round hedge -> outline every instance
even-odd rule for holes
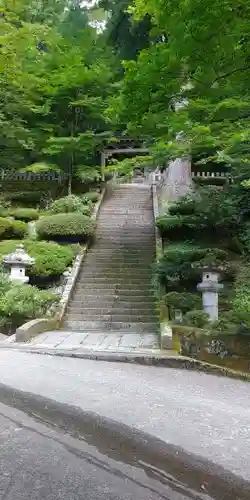
[[[39,218],[39,214],[38,210],[31,208],[18,208],[10,211],[10,215],[17,219],[21,221],[29,222],[35,220],[36,220]]]
[[[38,237],[41,239],[61,241],[70,241],[74,242],[81,241],[85,241],[92,236],[95,228],[95,225],[91,219],[91,218],[85,215],[76,212],[74,213],[69,213],[57,214],[49,216],[46,216],[39,220],[36,225]]]
[[[88,203],[90,202],[95,203],[99,200],[100,194],[98,191],[89,191],[91,192],[84,193],[81,197],[81,198],[84,203]]]
[[[60,213],[72,213],[76,212],[81,213],[85,215],[90,215],[90,208],[84,204],[80,197],[73,195],[69,195],[67,196],[54,201],[51,206],[50,211],[57,214]]]
[[[8,240],[0,243],[0,261],[1,263],[4,256],[14,251],[18,244],[22,243],[28,254],[35,259],[35,264],[28,270],[29,276],[40,277],[59,276],[70,266],[73,261],[78,249],[77,245],[63,246],[53,242],[35,241],[27,239],[22,241]]]
[[[27,233],[27,226],[24,222],[20,221],[16,221],[12,219],[8,218],[1,218],[0,216],[0,240],[3,240],[13,238],[24,238],[24,237]]]
[[[12,238],[15,239],[19,239],[23,238],[28,234],[28,230],[27,225],[26,223],[20,220],[14,220],[12,224]]]

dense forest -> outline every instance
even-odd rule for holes
[[[249,148],[250,126],[250,40],[249,32],[250,1],[214,0],[205,3],[197,0],[168,0],[102,0],[95,2],[81,2],[77,0],[3,0],[0,9],[0,82],[1,168],[9,170],[38,172],[51,170],[65,172],[69,179],[68,191],[71,192],[71,180],[76,178],[85,183],[100,179],[100,151],[118,133],[142,138],[149,147],[151,161],[167,166],[172,159],[187,155],[192,158],[193,167],[200,169],[226,170],[233,180],[211,196],[206,192],[196,208],[196,216],[202,213],[202,227],[209,227],[209,234],[219,236],[215,243],[227,251],[236,263],[240,255],[240,270],[235,278],[238,288],[234,311],[240,311],[244,320],[250,313],[250,295],[248,291],[250,240],[250,157]],[[191,238],[184,227],[184,239]]]

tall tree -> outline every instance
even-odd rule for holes
[[[135,23],[131,15],[128,11],[128,8],[130,4],[130,0],[101,0],[99,4],[105,11],[109,12],[105,36],[120,60],[124,60],[135,59],[141,50],[149,45],[149,33],[151,24],[149,16],[145,15],[139,22]]]
[[[249,130],[250,66],[250,41],[249,34],[250,4],[249,0],[240,3],[233,0],[213,0],[208,4],[202,4],[196,0],[187,0],[177,3],[171,0],[135,0],[130,12],[138,22],[150,15],[155,35],[161,37],[159,41],[141,52],[137,61],[127,62],[123,88],[116,105],[120,110],[120,120],[128,122],[128,129],[132,131],[144,130],[144,135],[153,136],[158,142],[157,150],[162,152],[165,157],[174,157],[179,151],[204,156],[204,161],[227,162],[240,168],[249,164],[250,159],[248,151]],[[175,111],[177,101],[187,99],[187,106]],[[183,131],[183,141],[175,141],[176,133]]]

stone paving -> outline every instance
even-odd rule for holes
[[[55,331],[51,332],[46,332],[33,339],[26,345],[40,347],[43,349],[50,348],[64,350],[68,350],[104,352],[104,351],[113,352],[119,351],[120,352],[132,352],[136,351],[142,353],[151,350],[158,349],[158,338],[152,334],[140,334],[130,333],[123,334],[113,333],[98,333],[96,334],[92,333],[61,331]]]

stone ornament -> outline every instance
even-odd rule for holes
[[[21,244],[17,246],[15,251],[3,257],[3,263],[10,267],[10,279],[13,281],[18,281],[24,283],[28,283],[29,278],[26,274],[26,268],[32,266],[35,262],[34,258],[30,257],[25,250],[24,246]]]

